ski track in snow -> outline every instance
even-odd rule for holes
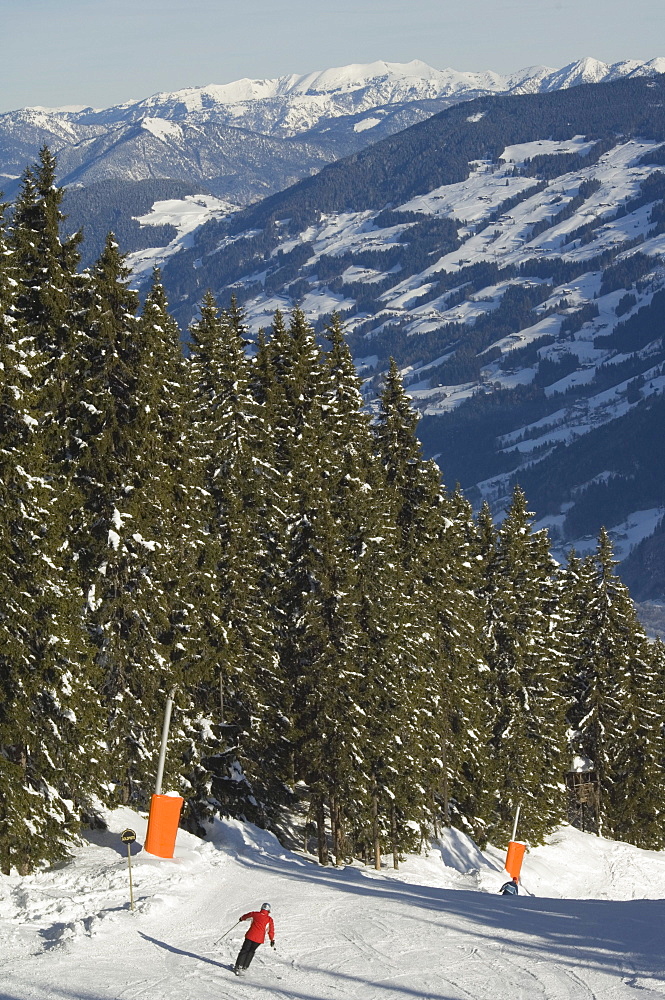
[[[180,831],[175,861],[160,861],[138,851],[133,863],[138,910],[129,913],[126,859],[117,833],[130,824],[143,839],[145,819],[125,809],[108,814],[112,832],[90,835],[94,843],[77,851],[73,861],[27,878],[0,877],[0,1000],[206,1000],[212,998],[295,1000],[611,1000],[665,996],[664,957],[665,895],[665,857],[563,828],[527,856],[522,877],[531,895],[499,897],[503,852],[491,848],[484,856],[459,832],[451,831],[424,857],[412,857],[396,872],[387,868],[378,873],[355,864],[342,870],[320,868],[311,858],[285,851],[271,835],[233,820],[216,824],[211,841],[203,842]],[[231,969],[247,925],[235,925],[239,915],[265,899],[272,901],[278,949],[260,948],[246,978],[234,978]],[[214,942],[230,927],[234,928],[217,947]]]

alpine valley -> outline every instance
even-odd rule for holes
[[[460,103],[329,166],[292,187],[220,220],[210,221],[189,236],[190,244],[166,260],[164,276],[177,316],[186,324],[207,287],[225,302],[233,293],[244,307],[253,330],[269,325],[274,311],[299,304],[319,330],[333,311],[339,311],[371,405],[392,356],[396,359],[411,398],[422,415],[419,432],[427,453],[436,457],[450,486],[458,481],[477,504],[484,498],[500,511],[518,480],[558,550],[590,551],[601,525],[610,529],[625,577],[638,600],[660,599],[665,591],[663,564],[665,496],[663,310],[665,306],[665,77],[656,75],[540,93],[482,97]]]

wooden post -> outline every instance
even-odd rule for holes
[[[135,908],[133,890],[133,884],[131,860],[131,845],[136,841],[136,835],[134,831],[130,829],[127,829],[121,833],[121,841],[127,845],[128,868],[130,899],[130,910],[134,912]]]
[[[130,898],[130,908],[133,912],[135,908],[133,890],[133,880],[132,876],[131,855],[131,844],[127,843],[128,865],[129,882]]]
[[[303,839],[303,847],[304,853],[309,853],[309,837],[312,825],[312,803],[311,800],[306,817],[304,826]]]
[[[329,810],[333,861],[333,865],[337,866],[337,832],[335,795],[331,793],[329,800]]]
[[[328,865],[329,858],[326,832],[325,825],[325,815],[323,795],[317,793],[316,806],[316,815],[317,839],[319,863],[324,866]]]

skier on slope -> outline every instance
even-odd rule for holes
[[[501,895],[518,895],[518,884],[517,880],[514,876],[512,879],[504,884],[499,891]]]
[[[259,945],[265,942],[266,929],[270,939],[271,947],[275,948],[275,932],[273,919],[270,915],[271,908],[269,903],[263,903],[260,911],[250,911],[239,918],[239,922],[251,919],[251,924],[236,960],[234,971],[236,975],[241,975],[249,966]]]

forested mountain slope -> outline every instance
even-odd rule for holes
[[[228,218],[202,226],[190,247],[172,258],[164,274],[179,316],[186,321],[206,286],[223,298],[233,292],[244,303],[254,329],[267,323],[273,311],[299,302],[315,323],[338,310],[371,399],[391,355],[396,358],[415,404],[424,416],[420,431],[429,453],[436,455],[447,479],[500,507],[518,479],[563,550],[572,542],[584,550],[602,524],[613,530],[620,557],[655,529],[665,510],[665,482],[658,456],[662,443],[662,389],[665,379],[661,316],[665,297],[665,148],[664,77],[579,87],[549,94],[482,98],[444,111]]]

